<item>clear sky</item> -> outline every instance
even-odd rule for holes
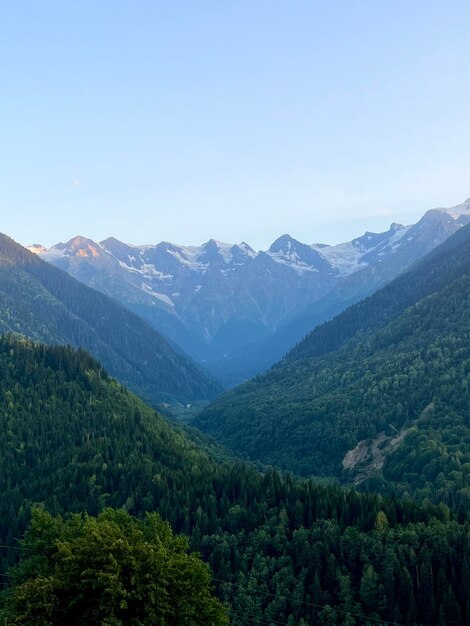
[[[161,240],[199,244],[211,237],[231,242],[244,240],[261,249],[285,231],[306,242],[347,240],[368,230],[385,229],[391,221],[413,222],[429,207],[454,205],[470,196],[470,2],[466,0],[113,0],[0,0],[0,229],[25,244],[38,242],[50,245],[79,233],[99,240],[111,235],[132,243],[155,243]]]

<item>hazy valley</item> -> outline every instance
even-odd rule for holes
[[[449,623],[464,623],[469,612],[464,589],[470,577],[470,547],[464,538],[470,519],[470,434],[468,385],[469,353],[470,207],[469,201],[452,210],[431,210],[411,228],[394,225],[384,234],[368,234],[342,246],[308,246],[283,236],[266,252],[256,253],[245,244],[231,247],[212,240],[198,249],[165,245],[132,247],[110,239],[99,244],[79,237],[48,250],[35,245],[34,254],[2,235],[0,242],[0,324],[5,336],[0,346],[3,414],[3,539],[7,547],[27,528],[31,503],[42,502],[53,515],[84,511],[95,516],[110,506],[138,516],[156,510],[176,532],[184,532],[212,569],[217,596],[230,607],[231,623],[242,626],[248,617],[260,623],[314,624],[352,614],[357,624],[368,618],[433,625],[443,612],[455,615]],[[210,358],[220,381],[225,378],[216,364],[242,359],[250,372],[252,350],[259,351],[258,368],[287,353],[273,368],[226,393],[209,373]],[[88,350],[121,382],[157,408],[192,407],[185,418],[204,406],[187,429],[166,420],[119,384],[84,349]],[[426,566],[433,568],[432,580],[446,580],[430,606],[420,588]],[[207,597],[199,611],[212,610],[214,623],[224,623],[224,610]],[[435,534],[446,542],[449,562],[441,561]],[[194,352],[185,356],[183,337],[200,350],[198,366]],[[53,520],[33,511],[47,532]],[[3,568],[16,563],[15,553],[3,556]],[[213,353],[239,345],[221,360]],[[31,578],[18,576],[18,594]],[[252,343],[249,327],[265,337]],[[451,565],[452,559],[464,554],[458,571]],[[277,468],[306,476],[279,475]],[[96,615],[105,609],[97,596]],[[109,524],[104,512],[96,523]],[[129,524],[118,516],[113,524]]]
[[[2,2],[0,25],[0,207],[0,626],[470,626],[470,49],[470,2],[280,2],[42,1]]]
[[[470,220],[470,200],[450,209],[434,209],[427,212],[419,222],[411,226],[393,225],[384,233],[367,233],[349,242],[330,246],[323,244],[304,244],[286,235],[279,237],[267,251],[256,252],[246,243],[232,245],[210,240],[201,246],[178,246],[164,241],[156,245],[134,246],[110,238],[98,243],[80,236],[47,249],[40,245],[31,246],[30,250],[89,286],[113,297],[139,315],[181,349],[203,365],[225,385],[232,386],[266,369],[280,358],[316,325],[336,315],[348,306],[373,292],[400,274]]]

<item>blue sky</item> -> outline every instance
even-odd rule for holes
[[[339,242],[371,230],[385,229],[391,221],[414,222],[428,207],[453,205],[470,196],[470,3],[466,0],[312,0],[162,1],[156,0],[17,0],[0,3],[0,229],[25,244],[39,242],[48,245],[80,233],[98,240],[111,235],[133,243],[154,243],[162,240],[199,244],[211,237],[232,242],[244,240],[256,248],[265,248],[277,236],[286,232],[306,242]]]

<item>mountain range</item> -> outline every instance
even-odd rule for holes
[[[203,364],[225,384],[231,386],[267,368],[279,359],[308,332],[318,324],[333,317],[351,304],[372,293],[400,274],[464,225],[470,222],[470,199],[452,209],[431,209],[412,227],[393,223],[387,232],[379,233],[368,232],[352,241],[336,245],[301,243],[286,234],[280,237],[265,251],[256,252],[247,243],[225,244],[212,239],[201,246],[178,246],[167,242],[140,246],[123,243],[111,237],[99,243],[80,236],[47,249],[37,243],[29,249],[86,284],[116,299],[139,315],[180,349]]]
[[[176,402],[184,404],[206,400],[220,393],[220,387],[193,361],[175,351],[168,341],[142,319],[114,300],[74,279],[65,272],[43,261],[5,235],[0,235],[0,332],[19,334],[51,344],[66,344],[85,348],[103,363],[116,378],[154,405],[168,404]]]
[[[212,568],[216,592],[228,607],[233,626],[248,623],[319,624],[388,623],[461,626],[469,621],[470,549],[468,527],[470,516],[470,228],[470,202],[452,211],[431,210],[413,227],[392,226],[385,234],[367,234],[332,251],[318,244],[307,246],[286,236],[264,253],[242,252],[300,280],[312,273],[321,296],[264,338],[265,344],[303,321],[315,327],[271,369],[223,395],[219,386],[177,346],[125,305],[79,281],[0,235],[0,332],[10,334],[0,337],[1,509],[2,570],[17,559],[15,542],[26,527],[33,501],[60,516],[84,510],[94,515],[108,505],[139,516],[157,509],[177,533],[188,534],[192,546]],[[105,285],[117,263],[120,269],[113,286],[149,295],[140,282],[144,273],[156,272],[127,257],[134,269],[104,248],[111,246],[80,239],[48,251],[35,247],[43,256],[70,261],[84,273],[107,266],[100,276]],[[218,280],[238,252],[211,241],[207,251],[185,252],[192,273]],[[155,404],[212,401],[191,424],[204,432],[170,423],[121,384]],[[210,347],[214,342],[193,333],[172,305],[155,296],[167,324],[179,323],[192,338]],[[305,479],[269,468],[266,464],[305,475]],[[137,275],[135,286],[123,278]],[[255,466],[230,454],[258,462]],[[96,358],[119,380],[114,380]],[[340,489],[339,482],[355,489]]]
[[[333,319],[318,326],[270,370],[224,395],[203,411],[194,423],[239,454],[303,474],[330,476],[374,489],[411,494],[418,499],[431,498],[456,508],[470,505],[470,397],[469,393],[470,349],[470,225],[466,225],[412,268],[369,297],[351,306]]]

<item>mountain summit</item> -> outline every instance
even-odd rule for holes
[[[194,363],[176,351],[170,343],[138,316],[114,300],[74,279],[65,272],[45,262],[6,236],[0,234],[0,333],[13,332],[52,344],[67,344],[87,349],[106,366],[116,378],[154,404],[173,402],[189,403],[214,397],[219,391],[219,386]],[[117,261],[97,244],[88,239],[78,237],[65,244],[60,244],[52,253],[53,258],[76,258],[80,261],[77,266],[81,271],[88,266],[81,264],[83,260],[100,261],[104,259],[118,265]],[[112,275],[106,272],[107,279],[112,281]]]
[[[324,475],[358,483],[373,477],[375,486],[385,479],[422,498],[434,494],[458,508],[459,502],[467,506],[470,483],[470,473],[461,471],[470,460],[468,363],[470,359],[470,316],[468,304],[470,289],[470,224],[457,232],[418,263],[377,292],[348,308],[328,322],[318,326],[272,368],[219,398],[199,415],[195,424],[244,457],[307,475]],[[437,213],[431,213],[425,220],[435,220]]]
[[[393,223],[387,231],[380,233],[367,232],[351,241],[334,245],[302,243],[287,233],[276,239],[266,251],[255,251],[245,242],[237,244],[225,243],[212,239],[199,246],[186,246],[163,242],[153,245],[131,245],[110,237],[98,243],[84,237],[77,237],[48,249],[35,245],[31,250],[83,282],[115,298],[149,322],[152,326],[196,359],[203,362],[231,385],[270,365],[315,326],[390,281],[464,225],[470,221],[470,200],[462,204],[450,209],[433,209],[427,212],[418,223],[409,226]]]

